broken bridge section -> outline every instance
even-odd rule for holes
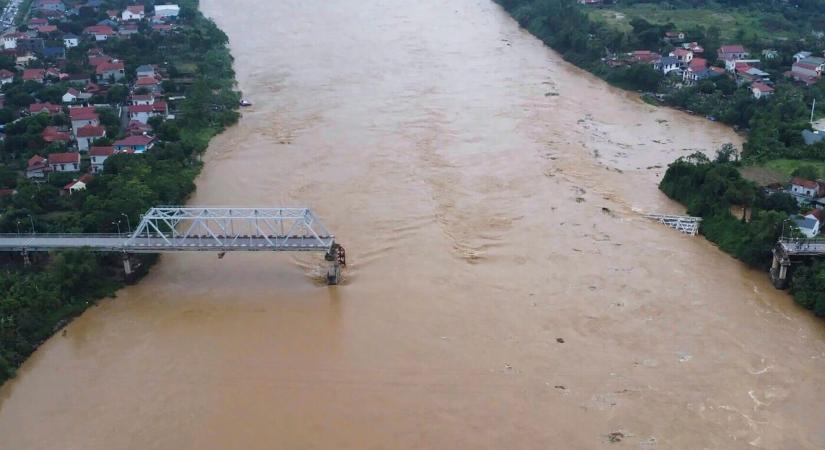
[[[132,274],[128,254],[145,253],[208,251],[216,252],[222,256],[225,252],[238,251],[257,251],[324,252],[328,267],[327,282],[335,285],[340,281],[341,266],[346,264],[343,247],[335,243],[335,238],[308,208],[260,208],[163,206],[152,208],[144,214],[134,231],[126,235],[114,234],[12,234],[0,235],[0,251],[20,251],[28,261],[28,252],[62,250],[80,248],[104,252],[121,252],[124,256],[124,269],[127,275]]]
[[[688,235],[694,236],[698,234],[702,218],[690,216],[659,214],[645,214],[645,217],[659,222]]]

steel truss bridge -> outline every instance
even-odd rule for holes
[[[84,248],[92,251],[109,252],[121,252],[124,256],[124,269],[128,276],[131,272],[128,254],[196,251],[218,252],[221,257],[225,252],[238,251],[324,252],[330,265],[327,278],[330,284],[337,284],[340,277],[340,267],[345,264],[344,250],[335,242],[334,237],[308,208],[246,208],[224,207],[187,207],[168,206],[152,208],[144,214],[134,231],[124,234],[0,234],[0,251],[21,251],[26,259],[29,252],[63,250]]]

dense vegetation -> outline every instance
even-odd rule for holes
[[[127,223],[136,224],[140,214],[156,204],[181,204],[195,189],[194,180],[201,167],[200,157],[212,136],[237,121],[239,94],[234,91],[235,82],[227,36],[197,10],[197,0],[178,0],[181,10],[177,30],[168,35],[145,30],[128,38],[112,39],[100,45],[106,53],[125,60],[127,73],[133,79],[134,68],[142,64],[164,65],[170,75],[163,85],[166,94],[186,96],[175,108],[175,120],[151,119],[153,133],[162,140],[145,154],[118,154],[106,159],[104,172],[93,179],[84,191],[61,197],[60,188],[72,178],[54,173],[47,183],[32,183],[19,176],[27,159],[36,153],[43,155],[64,150],[64,144],[45,145],[40,134],[47,125],[63,125],[69,121],[65,115],[28,117],[6,125],[6,141],[0,147],[0,187],[17,189],[17,194],[3,199],[0,231],[13,233],[33,228],[38,232],[105,232],[126,231]],[[15,368],[46,338],[71,317],[81,312],[97,299],[113,293],[120,285],[119,256],[103,256],[80,252],[64,252],[40,261],[30,268],[23,268],[19,257],[5,258],[0,273],[0,382],[13,375]],[[68,86],[63,83],[44,84],[16,81],[4,87],[7,109],[0,111],[0,119],[11,120],[16,110],[37,100],[58,102]],[[79,15],[59,25],[63,31],[76,32],[107,17],[103,11],[112,8],[122,10],[127,1],[105,1],[100,8],[82,8]],[[68,52],[68,65],[84,71],[84,57],[92,42],[85,42]],[[126,87],[113,86],[104,97],[91,100],[95,103],[120,104],[127,95]],[[122,135],[116,114],[103,108],[98,110],[102,124],[112,131],[109,136]],[[152,261],[152,257],[143,259],[144,268]]]

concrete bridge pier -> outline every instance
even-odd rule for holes
[[[29,254],[27,250],[23,249],[21,253],[22,259],[23,257],[24,266],[29,267],[27,266],[31,266],[31,262]]]
[[[128,284],[134,283],[135,278],[135,273],[132,264],[131,257],[128,253],[124,252],[122,255],[123,266],[124,270],[124,281]]]
[[[327,273],[326,277],[328,285],[337,285],[341,280],[341,273],[342,267],[346,266],[346,258],[345,249],[338,244],[333,244],[329,251],[325,254],[325,260],[327,263]]]
[[[790,258],[785,253],[777,249],[773,249],[773,258],[770,273],[772,282],[777,289],[786,289],[788,282],[788,273],[791,263]]]

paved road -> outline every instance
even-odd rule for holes
[[[0,15],[0,29],[6,31],[14,25],[14,20],[18,12],[20,5],[23,0],[10,0]]]

